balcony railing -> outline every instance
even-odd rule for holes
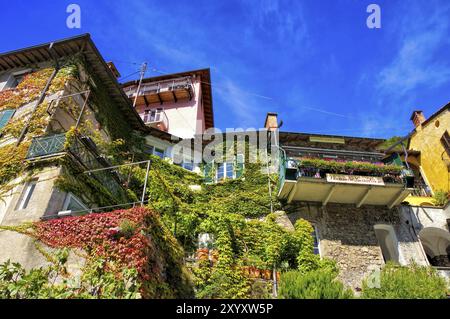
[[[160,110],[159,109],[155,110],[150,110],[140,115],[145,124],[159,129],[160,130],[167,131],[168,129],[169,123],[168,118],[164,110]]]
[[[98,153],[95,143],[89,137],[83,136],[77,136],[70,141],[69,145],[66,146],[66,133],[39,137],[34,138],[27,154],[26,159],[32,161],[64,154],[69,154],[77,162],[81,165],[83,170],[91,170],[111,166],[105,158]],[[121,184],[121,179],[117,172],[105,171],[100,171],[89,174],[110,192],[114,197],[120,197],[123,191]]]
[[[343,162],[318,159],[288,159],[281,159],[278,197],[282,199],[286,199],[288,203],[292,201],[301,201],[320,202],[325,206],[328,202],[333,203],[354,204],[358,207],[364,204],[369,205],[385,205],[391,208],[399,203],[410,194],[411,181],[415,178],[404,167],[395,165],[385,165],[381,163],[357,162]]]
[[[33,138],[31,146],[29,148],[26,158],[29,159],[52,156],[58,153],[64,152],[64,146],[66,139],[65,134],[57,134],[53,135]]]
[[[138,93],[136,85],[124,88],[125,93],[130,99],[134,99],[138,94],[138,99],[137,103],[138,105],[169,102],[176,102],[179,100],[192,99],[194,90],[190,76],[181,78],[164,80],[156,82],[147,83],[143,83]]]
[[[414,183],[413,190],[411,195],[421,197],[432,197],[432,194],[430,188],[422,181],[416,179]]]
[[[381,177],[385,183],[405,183],[404,177],[407,173],[404,167],[393,165],[385,165],[381,163],[357,162],[343,162],[322,160],[310,159],[299,160],[291,159],[286,160],[286,169],[296,169],[297,171],[295,178],[307,177],[312,178],[325,179],[328,174],[334,174],[351,175],[375,177]]]

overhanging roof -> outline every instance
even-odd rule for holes
[[[384,139],[370,138],[359,137],[345,136],[334,135],[312,134],[308,133],[286,132],[279,132],[279,141],[281,146],[295,146],[301,144],[307,144],[308,146],[322,148],[328,145],[336,145],[338,144],[323,142],[311,142],[309,137],[315,137],[331,139],[343,139],[345,142],[345,144],[340,144],[339,149],[346,149],[349,145],[355,150],[368,151],[377,151],[377,147],[382,144],[385,140]]]
[[[202,98],[204,106],[205,124],[206,129],[214,127],[214,116],[213,112],[211,82],[210,71],[209,67],[205,69],[201,69],[183,72],[152,77],[147,78],[143,79],[142,83],[149,83],[161,81],[169,79],[185,77],[195,75],[200,76],[201,80]],[[125,87],[138,84],[138,80],[133,80],[122,84],[122,87],[126,88]]]
[[[89,33],[77,36],[63,39],[30,47],[0,54],[0,72],[17,68],[32,67],[44,62],[52,61],[53,59],[48,50],[49,46],[52,45],[54,54],[57,59],[62,59],[76,54],[82,52],[86,58],[87,63],[99,78],[103,85],[107,88],[109,96],[111,97],[117,106],[125,115],[129,120],[132,128],[148,132],[148,129],[133,107],[113,73],[110,69],[93,42]]]

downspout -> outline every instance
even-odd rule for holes
[[[48,51],[55,63],[55,67],[44,88],[38,100],[32,110],[31,114],[28,119],[16,143],[17,147],[23,140],[27,132],[32,119],[34,114],[39,106],[44,100],[46,96],[46,94],[53,80],[58,72],[60,68],[58,60],[53,51],[53,47],[54,43],[53,42],[48,46]]]

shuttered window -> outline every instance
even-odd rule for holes
[[[450,157],[450,136],[448,132],[449,131],[446,131],[441,138],[441,142],[445,150]]]
[[[7,125],[9,121],[13,115],[15,111],[13,110],[5,110],[0,112],[0,130]]]

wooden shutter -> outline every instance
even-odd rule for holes
[[[244,168],[244,155],[242,154],[238,154],[236,157],[236,178],[240,178],[243,174]]]
[[[211,183],[214,181],[213,170],[214,166],[213,162],[209,162],[211,163],[205,163],[204,168],[204,179],[206,183]]]

